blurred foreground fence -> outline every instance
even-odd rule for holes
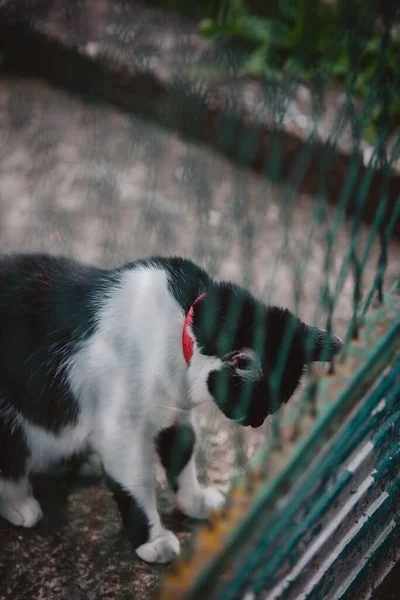
[[[254,170],[271,183],[280,185],[282,192],[279,210],[279,242],[268,257],[272,275],[261,295],[267,301],[275,292],[283,305],[290,302],[277,282],[280,261],[290,250],[294,257],[288,285],[294,310],[303,310],[308,281],[316,280],[313,320],[331,331],[345,286],[351,281],[343,354],[327,373],[317,370],[309,374],[302,396],[285,414],[273,418],[271,438],[245,474],[232,487],[225,510],[196,532],[188,553],[163,580],[160,592],[162,599],[194,598],[289,600],[293,598],[332,599],[369,597],[372,589],[399,558],[399,522],[400,448],[398,443],[400,382],[400,298],[398,284],[389,291],[384,278],[390,266],[388,257],[397,264],[390,272],[400,276],[399,236],[400,192],[398,123],[392,120],[389,108],[398,97],[399,79],[387,77],[388,43],[399,31],[393,28],[395,10],[382,13],[378,64],[367,96],[360,100],[353,89],[367,37],[362,23],[342,23],[353,61],[347,77],[335,94],[326,80],[315,80],[308,88],[294,80],[277,83],[266,79],[219,77],[220,58],[230,49],[199,39],[195,27],[132,2],[89,1],[62,5],[55,2],[0,3],[0,53],[2,77],[38,77],[93,106],[108,105],[180,133],[185,139],[209,146],[239,166]],[[238,184],[232,193],[230,218],[240,232],[240,250],[249,263],[257,245],[268,246],[270,239],[256,239],[257,221],[269,207],[262,197],[255,207],[246,202],[246,191]],[[363,137],[368,115],[378,103],[380,110],[376,140],[372,145]],[[313,195],[312,208],[304,224],[298,248],[296,221],[305,194]],[[208,211],[207,173],[195,179],[200,210]],[[318,274],[308,268],[317,240],[320,269]],[[256,275],[254,265],[244,276],[250,286]],[[163,156],[155,156],[156,167],[162,169]]]
[[[398,497],[400,482],[399,407],[400,387],[400,289],[397,285],[386,297],[381,307],[371,311],[356,343],[351,344],[331,375],[322,377],[305,394],[303,400],[279,426],[290,431],[290,440],[283,445],[272,441],[259,455],[246,475],[232,487],[226,509],[212,519],[207,527],[199,531],[187,558],[178,562],[173,573],[165,577],[160,598],[195,598],[287,600],[309,598],[314,600],[368,598],[399,558],[399,514]],[[307,422],[305,415],[314,406],[313,422]]]

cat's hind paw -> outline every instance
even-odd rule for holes
[[[15,526],[30,528],[37,524],[38,521],[42,518],[43,514],[39,503],[34,497],[26,497],[17,501],[6,498],[0,499],[0,515],[2,516]]]
[[[177,497],[177,504],[179,509],[186,515],[192,518],[202,520],[206,519],[215,511],[222,507],[225,502],[225,496],[218,490],[211,487],[201,488],[196,495],[191,495],[185,494],[183,490],[179,490]]]
[[[171,531],[164,529],[159,534],[159,535],[152,540],[140,546],[136,549],[136,554],[143,560],[150,563],[165,563],[169,562],[179,555],[180,551],[180,543],[178,539]]]

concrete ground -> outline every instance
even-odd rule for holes
[[[302,296],[298,312],[302,317],[313,321],[324,271],[325,228],[312,229],[315,200],[302,194],[294,198],[257,176],[237,169],[207,149],[188,144],[156,126],[110,109],[88,107],[43,83],[16,79],[0,80],[0,251],[44,250],[68,255],[108,267],[153,253],[190,255],[218,275],[248,284],[255,293],[282,305],[294,307],[294,286]],[[108,493],[100,483],[76,486],[66,479],[37,479],[37,497],[43,502],[45,520],[32,531],[17,530],[0,521],[0,600],[47,599],[147,599],[162,570],[137,561],[120,529],[119,516]],[[199,414],[200,425],[208,436],[200,449],[203,478],[226,490],[230,479],[267,437],[268,424],[255,432],[239,432],[220,415],[208,410]],[[334,315],[334,331],[343,335],[352,312],[352,279],[347,276]],[[188,541],[191,524],[172,513],[169,495],[163,492],[160,499],[166,523],[174,529],[184,543]],[[332,279],[336,278],[349,245],[349,226],[343,225],[334,242]],[[385,288],[389,288],[400,272],[400,244],[391,244]],[[366,292],[374,277],[379,248],[374,244],[363,275],[363,288]],[[300,279],[294,277],[294,269],[302,255],[308,263]],[[286,241],[283,223],[288,218],[292,227]],[[365,244],[368,232],[362,227],[360,241]],[[332,208],[328,209],[327,223],[331,223]],[[290,202],[290,210],[283,211],[284,202]]]

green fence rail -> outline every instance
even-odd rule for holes
[[[200,539],[192,557],[178,565],[175,573],[166,578],[162,598],[251,598],[279,599],[306,598],[346,598],[376,556],[398,522],[399,515],[397,492],[400,481],[400,446],[398,441],[400,386],[400,297],[397,285],[386,298],[383,307],[369,313],[357,344],[349,346],[347,358],[337,367],[335,375],[321,377],[317,394],[321,399],[313,426],[304,437],[296,442],[275,476],[265,467],[274,450],[272,445],[261,453],[246,477],[258,479],[258,493],[245,485],[241,495],[234,499],[233,506],[247,500],[248,512],[241,510],[242,518],[212,558],[204,565],[204,540]],[[224,528],[220,521],[230,522],[229,510],[211,523],[205,535],[219,537]],[[354,357],[354,365],[349,369],[347,364]],[[198,554],[200,563],[195,565]]]

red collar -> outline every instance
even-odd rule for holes
[[[194,306],[207,294],[202,294],[197,298],[191,306],[187,314],[184,325],[182,335],[182,347],[184,356],[187,363],[189,366],[193,353],[193,346],[194,344],[193,339],[190,333],[189,328],[192,324],[194,311]]]

